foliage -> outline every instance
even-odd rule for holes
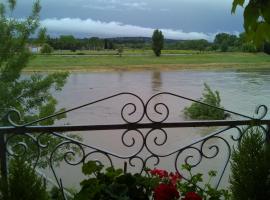
[[[265,43],[264,46],[264,51],[265,53],[270,55],[270,43]]]
[[[0,195],[0,199],[3,200],[37,200],[47,200],[49,199],[48,195],[46,191],[46,188],[41,178],[36,175],[35,170],[29,165],[31,164],[26,163],[24,159],[20,158],[16,158],[10,162],[9,169],[8,182],[8,186],[6,183],[2,182],[1,186]]]
[[[269,188],[270,184],[267,181],[267,177],[269,177],[270,170],[270,166],[269,159],[270,158],[269,145],[270,144],[266,145],[263,136],[263,130],[257,127],[250,127],[244,131],[242,138],[238,144],[237,149],[233,152],[232,156],[231,169],[231,175],[230,180],[233,199],[238,200],[242,200],[251,199],[255,200],[270,199]]]
[[[244,52],[248,52],[253,53],[257,52],[256,46],[255,46],[251,43],[249,42],[247,42],[243,44],[242,47],[242,51]]]
[[[74,189],[66,189],[70,194],[70,196],[69,196],[67,195],[66,194],[66,199],[64,199],[64,198],[61,191],[58,187],[54,186],[50,191],[50,200],[73,200],[73,197],[70,197],[73,196],[74,196],[76,192],[76,190]]]
[[[157,57],[159,57],[161,54],[161,50],[163,49],[164,43],[164,37],[162,33],[162,31],[159,31],[158,29],[154,31],[152,37],[152,49]]]
[[[8,14],[13,12],[16,4],[14,0],[7,1],[8,5],[4,3],[0,3],[1,10],[0,17],[0,95],[0,103],[1,107],[0,112],[0,126],[9,125],[6,119],[2,117],[11,109],[16,108],[21,114],[21,119],[17,118],[17,123],[20,124],[20,120],[26,123],[31,122],[37,119],[53,114],[57,112],[56,108],[57,102],[50,92],[54,91],[60,91],[64,85],[68,74],[66,73],[55,73],[48,75],[35,74],[27,76],[21,73],[25,69],[32,55],[26,47],[29,39],[35,33],[39,26],[39,18],[40,6],[39,1],[36,1],[33,6],[32,14],[24,20],[18,20],[10,17]],[[49,134],[43,134],[40,138],[40,144],[49,144],[48,147],[41,152],[39,163],[39,167],[46,167],[48,163],[48,158],[54,146],[62,141]],[[32,158],[38,155],[37,147],[31,138],[23,135],[19,135],[10,140],[10,145],[23,141],[28,145],[27,159],[30,162],[36,159]],[[65,115],[61,115],[32,125],[52,125],[55,121],[65,117]],[[63,160],[63,152],[59,152],[55,157],[56,162],[62,160]],[[43,28],[39,33],[40,37],[41,37],[39,41],[43,40],[45,34]],[[17,154],[19,150],[20,155],[22,155],[23,147],[16,152]],[[58,111],[62,111],[65,109],[61,109]]]
[[[230,196],[227,190],[218,190],[214,188],[209,184],[211,180],[216,174],[216,172],[209,172],[210,179],[203,189],[196,187],[198,183],[202,182],[202,174],[191,175],[191,167],[188,165],[184,165],[183,169],[188,171],[192,178],[188,181],[184,181],[179,173],[169,173],[165,170],[157,169],[149,170],[151,169],[145,169],[146,175],[125,173],[120,169],[115,169],[111,167],[102,172],[104,166],[103,166],[94,161],[90,161],[84,165],[82,169],[84,174],[89,176],[89,178],[81,182],[81,191],[75,196],[75,200],[107,199],[124,200],[148,200],[152,199],[157,200],[175,200],[180,198],[186,200],[203,200],[201,199],[217,200],[222,199],[227,200]]]
[[[156,180],[145,177],[143,177],[138,174],[132,175],[128,173],[125,173],[120,169],[115,170],[115,169],[111,167],[106,169],[104,173],[102,172],[103,166],[98,164],[94,161],[90,161],[83,166],[82,170],[84,174],[89,176],[89,178],[81,182],[82,187],[79,193],[75,195],[75,200],[97,200],[95,199],[104,200],[110,199],[113,200],[147,200],[149,195],[151,194],[151,190],[156,183]]]
[[[51,54],[53,52],[53,48],[48,44],[46,43],[42,45],[41,52],[43,54]]]
[[[231,195],[230,194],[228,190],[223,189],[219,190],[210,185],[212,179],[216,176],[217,172],[215,171],[209,171],[208,173],[209,179],[206,184],[202,187],[198,187],[199,183],[204,183],[203,178],[203,174],[199,173],[194,175],[191,171],[191,166],[187,164],[186,164],[182,166],[182,169],[187,171],[188,172],[190,176],[189,180],[182,182],[178,185],[179,191],[180,189],[182,195],[185,196],[184,200],[218,200],[220,199],[229,200]]]
[[[123,46],[119,46],[117,50],[117,54],[121,57],[122,57],[122,55],[124,51],[124,50]]]
[[[265,42],[270,42],[270,1],[268,0],[234,0],[232,6],[232,13],[235,13],[236,11],[237,6],[245,6],[244,13],[244,28],[247,35],[247,39],[252,42],[258,47],[262,46]]]
[[[227,52],[229,47],[228,48],[228,44],[224,42],[225,43],[222,43],[220,47],[222,53],[223,52]]]
[[[213,44],[219,49],[223,52],[227,52],[229,49],[229,47],[234,48],[239,48],[240,46],[241,40],[240,36],[239,39],[236,35],[232,35],[227,33],[220,33],[215,36],[214,42]]]
[[[193,50],[204,51],[208,48],[210,48],[211,44],[211,43],[206,40],[202,39],[200,40],[193,40],[179,41],[175,43],[170,43],[172,44],[165,43],[165,47],[168,49],[176,49]]]
[[[222,110],[222,109],[220,96],[218,91],[212,91],[210,87],[205,83],[204,86],[203,97],[198,100],[203,103],[202,104],[195,102],[189,107],[184,108],[184,115],[192,119],[200,119],[205,120],[209,119],[214,120],[218,120],[225,119],[229,115]],[[211,107],[204,104],[210,105],[215,107]],[[216,109],[219,108],[221,109]]]
[[[42,41],[47,43],[56,50],[61,50],[63,53],[66,50],[71,50],[70,55],[73,51],[82,50],[80,51],[89,50],[95,51],[108,50],[112,50],[117,49],[118,46],[121,46],[125,49],[129,49],[133,50],[137,49],[146,50],[151,50],[152,42],[152,38],[134,37],[112,38],[108,39],[104,39],[96,37],[86,38],[76,38],[72,35],[62,35],[58,37],[54,38],[44,35],[44,32],[40,31],[42,32],[38,35],[45,37]],[[171,50],[194,50],[202,52],[203,51],[212,51],[221,50],[221,46],[228,46],[227,51],[242,51],[242,45],[246,43],[250,43],[246,38],[246,34],[242,33],[239,36],[237,35],[225,33],[220,33],[215,36],[214,42],[210,42],[206,40],[202,39],[196,40],[176,40],[164,39],[164,49]],[[39,46],[42,42],[38,39],[31,38],[30,42]]]

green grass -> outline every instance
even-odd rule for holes
[[[186,69],[193,68],[208,69],[241,68],[239,69],[258,68],[270,68],[270,56],[265,54],[235,53],[204,53],[200,54],[196,53],[184,55],[155,57],[152,54],[148,55],[125,55],[121,57],[110,55],[102,56],[98,55],[86,56],[71,55],[67,56],[61,55],[36,55],[31,61],[28,68],[25,70],[30,71],[43,71],[66,70],[74,71],[79,70],[110,70],[155,69]]]
[[[117,55],[117,50],[100,50],[96,51],[92,50],[80,50],[73,52],[69,50],[55,50],[53,53],[53,55],[78,55],[82,54],[87,55]],[[154,55],[152,50],[150,49],[143,50],[139,49],[124,49],[123,55]],[[198,53],[198,51],[188,50],[163,50],[163,54],[187,54]]]

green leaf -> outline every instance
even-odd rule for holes
[[[111,178],[114,178],[120,176],[123,172],[123,170],[121,169],[115,169],[112,167],[110,167],[106,169],[106,175]]]
[[[261,8],[261,12],[264,19],[269,25],[270,23],[270,1],[265,1],[264,0],[263,5]]]
[[[270,25],[264,22],[260,22],[262,23],[259,23],[257,28],[254,40],[256,46],[258,47],[262,46],[265,42],[265,41],[269,41],[270,37],[269,38],[270,32]]]
[[[10,0],[8,1],[10,9],[10,10],[14,10],[14,9],[16,5],[16,0]]]
[[[91,161],[87,162],[87,163],[83,165],[82,170],[82,172],[86,175],[92,175],[94,173],[98,173],[102,170],[104,166],[100,164],[96,164],[98,163],[95,161]]]
[[[250,2],[246,7],[244,11],[244,27],[246,31],[247,32],[251,31],[255,31],[256,29],[257,23],[259,16],[259,12],[257,8],[256,10],[256,7]]]
[[[236,9],[238,5],[243,6],[243,5],[245,1],[246,0],[234,0],[232,6],[231,13],[235,13]]]
[[[208,172],[208,175],[211,177],[215,177],[217,175],[217,171],[212,170]]]
[[[191,165],[187,164],[183,164],[185,165],[182,165],[182,169],[184,170],[191,171],[192,168]]]

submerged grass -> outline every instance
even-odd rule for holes
[[[160,57],[156,57],[152,55],[139,55],[133,54],[120,57],[112,55],[107,55],[103,56],[99,55],[86,55],[82,56],[78,55],[36,55],[31,61],[26,71],[100,71],[123,70],[151,70],[155,69],[162,70],[201,69],[255,69],[257,68],[270,69],[270,56],[262,53],[255,54],[247,53],[201,53],[203,54],[193,53],[194,54],[172,55],[165,55]]]

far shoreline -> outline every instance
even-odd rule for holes
[[[65,72],[76,73],[85,72],[89,73],[124,72],[131,72],[154,71],[204,71],[208,70],[219,71],[225,71],[230,70],[228,71],[237,70],[245,71],[262,70],[270,70],[270,63],[266,62],[267,63],[213,63],[191,64],[167,64],[135,65],[113,66],[71,66],[63,68],[64,67],[44,67],[46,68],[40,67],[28,67],[23,70],[23,72],[30,73],[46,72],[50,73],[57,72]]]

